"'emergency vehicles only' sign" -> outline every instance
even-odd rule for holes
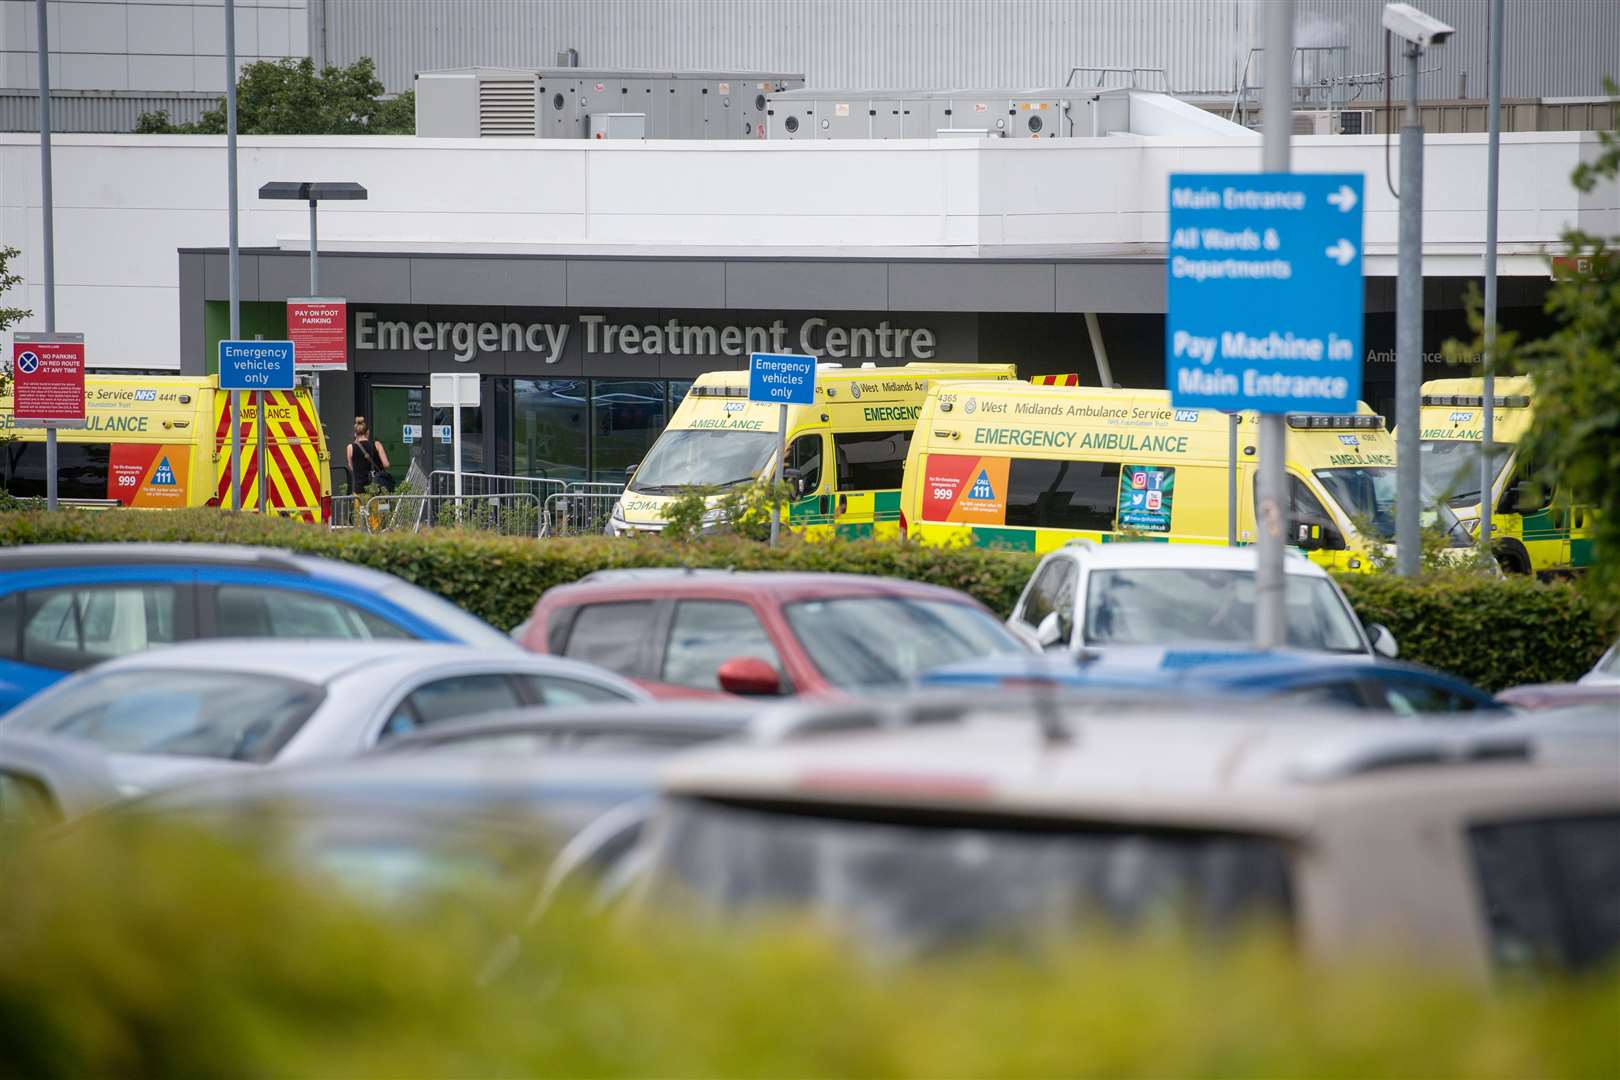
[[[1361,394],[1363,308],[1362,247],[1363,177],[1357,174],[1254,173],[1250,174],[1173,174],[1169,179],[1168,312],[1166,323],[1166,375],[1173,405],[1230,411],[1354,413]]]
[[[816,358],[808,355],[753,353],[750,358],[748,400],[786,405],[809,405],[814,403]]]

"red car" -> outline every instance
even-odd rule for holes
[[[591,662],[639,682],[657,696],[845,694],[910,684],[923,670],[960,660],[1028,651],[985,606],[955,590],[912,582],[855,575],[668,569],[597,571],[575,584],[547,590],[517,637],[527,649]]]

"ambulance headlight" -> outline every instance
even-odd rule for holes
[[[628,531],[628,523],[625,517],[621,500],[616,502],[613,507],[607,524],[604,531],[607,536],[616,536]]]

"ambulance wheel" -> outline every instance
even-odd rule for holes
[[[1504,573],[1526,575],[1531,572],[1531,562],[1527,551],[1519,541],[1510,539],[1499,542],[1495,547],[1495,556]]]

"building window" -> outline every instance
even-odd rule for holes
[[[641,461],[667,422],[666,385],[659,380],[597,379],[592,381],[591,410],[592,416],[591,479],[598,482],[624,483],[626,469]]]
[[[516,475],[572,481],[586,480],[588,468],[588,383],[582,379],[542,380],[516,379],[513,384],[512,467]]]

